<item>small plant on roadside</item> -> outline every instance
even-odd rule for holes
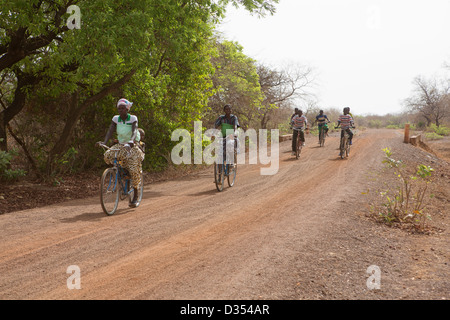
[[[389,224],[397,223],[404,224],[404,223],[411,224],[419,231],[424,231],[426,227],[426,221],[431,218],[424,213],[426,195],[431,178],[434,169],[425,165],[419,165],[414,175],[409,175],[405,164],[400,160],[393,159],[391,150],[388,147],[382,150],[385,152],[386,158],[383,162],[388,168],[393,170],[395,175],[400,181],[400,185],[394,190],[390,189],[380,192],[380,196],[385,199],[381,209],[378,212],[378,216],[385,222]]]

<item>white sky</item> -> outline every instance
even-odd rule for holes
[[[239,42],[244,48],[244,53],[261,63],[278,68],[290,63],[308,65],[315,69],[317,76],[317,86],[315,90],[320,106],[324,108],[350,106],[353,114],[380,114],[402,112],[402,101],[410,95],[413,87],[412,80],[419,75],[429,77],[446,71],[443,67],[444,62],[450,63],[450,0],[280,0],[275,15],[261,18],[253,16],[246,10],[229,7],[224,20],[218,28],[225,39]]]

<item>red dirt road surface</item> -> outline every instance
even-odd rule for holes
[[[449,299],[448,264],[448,231],[434,236],[415,235],[376,223],[365,216],[368,210],[367,200],[362,193],[367,189],[368,176],[382,167],[383,148],[402,143],[402,132],[390,130],[367,130],[356,135],[350,158],[343,160],[338,157],[338,136],[328,137],[325,148],[320,148],[315,137],[307,136],[307,144],[298,161],[290,154],[290,141],[280,143],[280,166],[277,175],[260,176],[260,165],[239,165],[235,186],[218,193],[214,186],[212,169],[178,179],[144,186],[144,200],[137,209],[129,209],[123,200],[114,216],[106,216],[102,211],[98,197],[66,202],[55,205],[0,215],[0,299],[165,299],[169,300],[270,299],[284,300],[313,299]],[[370,289],[367,284],[369,266],[376,266],[380,269],[379,289]],[[70,266],[77,266],[80,288],[68,289],[75,284]],[[416,149],[410,145],[403,145],[414,153]]]

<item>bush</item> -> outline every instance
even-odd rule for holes
[[[434,132],[429,132],[425,133],[425,135],[426,139],[431,140],[438,140],[443,139],[443,136],[438,134]]]
[[[429,128],[430,130],[438,135],[442,136],[446,136],[450,135],[450,128],[447,127],[442,125],[438,126],[434,125],[436,124],[431,124]]]
[[[0,151],[0,178],[3,180],[9,181],[13,181],[17,179],[22,176],[23,176],[27,175],[25,171],[21,169],[15,170],[13,170],[9,168],[12,158],[17,155],[17,152],[14,150],[8,152],[4,151]]]

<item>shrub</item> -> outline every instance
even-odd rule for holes
[[[437,134],[438,135],[442,136],[446,136],[450,135],[450,128],[447,127],[442,125],[438,126],[434,125],[436,124],[431,124],[430,126],[431,132],[433,132]]]
[[[388,168],[393,169],[394,173],[398,178],[400,183],[394,190],[390,189],[379,193],[385,200],[380,209],[376,211],[381,220],[389,224],[397,223],[404,224],[410,224],[420,231],[424,231],[426,226],[426,221],[431,218],[424,213],[425,203],[424,199],[430,182],[432,173],[434,169],[428,166],[422,165],[418,166],[414,175],[408,175],[406,171],[406,165],[400,160],[396,160],[392,158],[392,152],[388,147],[382,150],[385,152],[386,158],[383,162]]]
[[[2,180],[13,181],[17,179],[22,176],[24,176],[27,174],[23,169],[13,170],[9,168],[11,161],[15,155],[16,157],[18,153],[14,150],[12,150],[8,152],[6,151],[0,151],[0,177]]]
[[[436,140],[443,139],[443,136],[438,134],[434,132],[429,132],[425,133],[425,135],[426,139],[431,140]]]

